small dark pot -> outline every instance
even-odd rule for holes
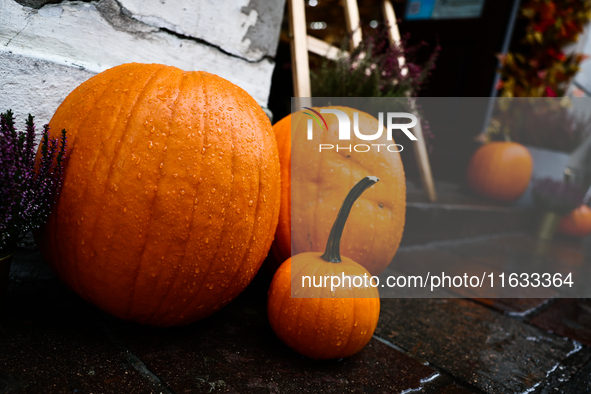
[[[8,251],[4,250],[0,251],[0,309],[1,311],[4,300],[8,283],[10,268],[12,259],[17,249],[15,248]]]

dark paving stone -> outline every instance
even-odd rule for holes
[[[414,245],[437,241],[516,231],[525,231],[530,229],[536,217],[534,211],[512,207],[465,203],[425,203],[408,201],[407,205],[405,230],[401,243],[403,245]]]
[[[440,276],[444,274],[450,277],[468,275],[469,277],[475,275],[480,279],[485,272],[492,272],[491,269],[469,260],[465,259],[444,251],[429,247],[419,248],[414,247],[412,248],[404,248],[397,253],[392,262],[389,268],[394,269],[407,275],[415,276],[416,275],[426,278],[428,274]],[[481,288],[472,288],[456,287],[434,288],[439,291],[443,290],[447,293],[451,293],[452,297],[479,297],[489,296],[495,294],[495,289],[490,289],[486,287]],[[380,289],[381,296],[390,298],[389,293],[398,290],[395,288]],[[427,292],[425,298],[434,297],[444,297],[447,295],[430,294]],[[427,287],[430,291],[430,283]],[[414,298],[419,298],[415,294]]]
[[[177,393],[201,393],[214,392],[237,393],[300,393],[333,392],[394,393],[422,391],[426,393],[447,392],[471,393],[455,383],[452,378],[441,376],[432,368],[404,354],[387,343],[374,338],[361,352],[345,360],[317,362],[296,354],[278,340],[270,328],[266,314],[266,292],[270,279],[262,274],[251,287],[226,308],[209,318],[185,327],[162,329],[141,326],[110,317],[77,297],[58,282],[37,257],[22,253],[14,266],[5,309],[0,325],[0,393]]]
[[[589,362],[573,377],[567,380],[557,389],[552,392],[563,394],[571,394],[575,393],[580,394],[587,393],[591,393],[591,362]]]
[[[591,347],[591,300],[567,299],[563,299],[557,301],[531,320],[531,324],[539,327],[544,330],[553,332],[559,335],[568,337]]]
[[[6,306],[0,325],[0,393],[153,393],[160,392],[131,365],[124,350],[114,345],[101,329],[99,320],[95,317],[98,312],[92,307],[80,300],[55,280],[30,283],[12,284],[7,295]]]
[[[476,300],[481,303],[506,314],[517,317],[525,317],[530,315],[548,303],[551,299],[547,298],[477,298]]]
[[[399,250],[387,270],[382,276],[391,275],[390,271],[395,270],[410,276],[420,276],[424,278],[436,276],[440,278],[444,275],[448,278],[445,282],[445,288],[434,288],[439,292],[429,294],[429,291],[412,292],[407,288],[405,294],[411,294],[415,298],[444,297],[485,298],[540,298],[539,305],[549,298],[554,297],[559,293],[550,288],[538,287],[509,287],[508,282],[509,271],[497,269],[489,265],[482,264],[483,259],[470,257],[465,253],[457,254],[439,247],[410,247]],[[386,288],[380,288],[380,297],[391,298],[399,298],[399,288]],[[460,249],[464,245],[471,249],[473,241],[465,241],[453,248]],[[484,276],[484,283],[480,286],[466,284],[469,280],[476,279],[473,283],[480,283]],[[505,286],[501,287],[500,273],[505,273]],[[459,287],[450,283],[453,278],[458,279]],[[387,278],[381,278],[379,283],[385,283]],[[440,295],[442,289],[450,295]],[[493,287],[491,287],[491,273],[493,277]],[[426,289],[430,290],[431,280]],[[499,304],[500,310],[503,305]]]
[[[539,393],[558,388],[589,387],[581,369],[589,360],[590,350],[557,335],[546,333],[535,327],[471,301],[456,299],[383,299],[381,316],[376,335],[365,349],[346,360],[318,362],[297,355],[278,340],[268,325],[265,307],[269,278],[260,274],[251,287],[236,300],[212,317],[185,327],[166,329],[145,327],[111,318],[64,288],[45,267],[35,251],[20,253],[13,267],[5,312],[0,324],[0,393],[199,393],[203,392],[252,393],[360,392],[377,393],[523,393],[534,387]],[[394,272],[421,259],[436,258],[446,271],[478,254],[479,247],[447,249],[402,248],[399,258],[403,265],[393,267]],[[502,250],[494,257],[527,256],[533,253],[530,245],[519,238],[516,244],[508,237],[489,250]],[[479,300],[493,308],[515,314],[536,306],[532,300]],[[583,328],[591,327],[587,308],[591,309],[589,302],[581,300],[577,309],[564,308],[563,315]],[[560,244],[547,254],[539,256],[540,260],[574,259],[586,249]],[[559,307],[557,302],[536,316],[532,322]],[[575,330],[562,335],[573,335],[588,331]],[[491,267],[478,260],[475,267]],[[548,322],[562,321],[549,315]]]
[[[419,389],[436,373],[433,369],[409,357],[375,338],[359,353],[349,358],[336,361],[315,361],[298,355],[279,341],[270,328],[266,316],[264,284],[257,283],[227,307],[209,318],[185,327],[162,329],[143,327],[114,320],[109,320],[109,327],[133,353],[139,356],[150,370],[165,381],[174,393],[206,392],[211,388],[213,392],[244,393],[314,393],[318,392],[337,393],[347,392],[380,393],[396,393]]]
[[[436,300],[422,299],[382,299],[382,309],[380,321],[376,334],[387,339],[416,357],[429,361],[432,365],[461,380],[488,393],[523,393],[545,379],[547,374],[574,354],[580,349],[580,345],[554,335],[544,333],[536,328],[503,315],[470,301],[459,299]]]

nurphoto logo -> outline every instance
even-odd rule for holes
[[[401,130],[410,140],[415,141],[418,139],[411,133],[410,129],[417,125],[418,121],[414,114],[403,112],[386,112],[386,125],[384,128],[384,112],[378,112],[378,130],[372,134],[363,134],[359,128],[359,112],[353,113],[353,132],[358,139],[365,141],[375,141],[382,137],[384,130],[386,130],[386,139],[393,141],[393,130]],[[303,107],[310,112],[303,112],[310,117],[307,122],[307,140],[313,140],[313,127],[314,121],[324,131],[328,131],[328,126],[326,121],[322,114],[332,114],[336,116],[338,121],[339,139],[341,141],[351,140],[351,121],[349,117],[345,112],[335,109],[329,109],[321,108],[320,112],[308,107]],[[372,148],[378,151],[383,147],[390,152],[401,152],[403,149],[402,145],[396,144],[363,144],[349,145],[319,144],[319,151],[328,150],[336,150],[337,152],[343,150],[359,152],[369,152]],[[402,119],[409,119],[410,123],[398,123]]]

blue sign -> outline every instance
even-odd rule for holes
[[[481,16],[485,0],[407,0],[407,5],[405,15],[405,20],[449,19],[477,18]]]

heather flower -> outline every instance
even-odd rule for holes
[[[319,68],[311,73],[313,96],[318,97],[412,97],[417,95],[421,87],[435,67],[435,62],[441,47],[436,46],[427,61],[420,66],[417,62],[417,52],[427,44],[423,42],[416,46],[408,46],[408,35],[403,41],[402,45],[395,45],[390,42],[387,25],[380,25],[374,30],[365,34],[364,38],[358,47],[350,53],[347,50],[348,39],[344,40],[338,55],[335,61],[324,59]],[[404,65],[400,62],[405,59]]]
[[[567,214],[582,204],[585,194],[585,190],[578,185],[546,177],[535,179],[532,186],[532,195],[534,200],[539,207],[546,210],[554,212],[561,215]]]
[[[415,46],[408,45],[408,34],[403,40],[402,45],[395,45],[390,42],[389,34],[387,25],[382,24],[375,29],[365,32],[363,40],[356,49],[349,54],[347,47],[349,42],[348,37],[344,40],[336,60],[324,59],[317,70],[311,70],[312,96],[317,97],[415,97],[435,67],[435,62],[441,49],[438,44],[424,63],[419,64],[417,60],[419,51],[427,45],[425,41]],[[430,152],[432,147],[429,143],[433,136],[427,119],[421,119],[422,130]],[[416,104],[416,110],[421,113],[420,105]],[[405,106],[404,111],[411,111]]]
[[[44,125],[41,141],[41,154],[36,166],[34,117],[29,114],[24,132],[15,131],[13,112],[9,110],[0,116],[0,250],[12,248],[25,235],[31,230],[39,227],[46,221],[55,198],[61,186],[63,171],[63,162],[66,144],[66,130],[62,131],[60,139],[49,139],[49,125]]]

